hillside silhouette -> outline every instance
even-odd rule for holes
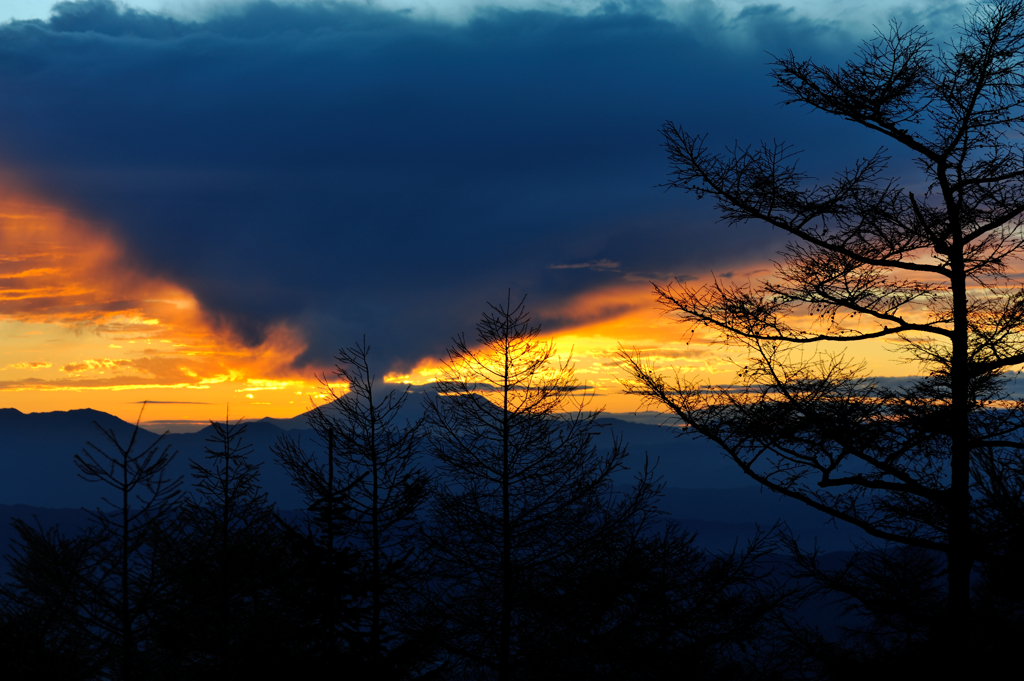
[[[641,469],[646,455],[666,487],[658,506],[697,535],[698,544],[715,550],[732,548],[736,541],[753,536],[758,525],[768,527],[780,521],[788,524],[795,533],[827,550],[847,550],[852,539],[861,536],[858,532],[826,525],[827,516],[791,500],[762,492],[708,443],[685,436],[677,429],[626,420],[618,415],[604,415],[599,419],[602,429],[595,441],[599,450],[609,449],[613,437],[620,437],[628,447],[627,470],[615,475],[616,485],[629,485],[634,471]],[[5,455],[0,458],[0,510],[6,517],[32,517],[27,507],[38,509],[69,509],[62,524],[71,528],[80,508],[93,508],[99,502],[100,490],[79,478],[71,460],[88,441],[99,442],[98,424],[127,438],[134,426],[115,416],[91,409],[24,414],[15,409],[1,409],[0,414],[0,441],[5,442]],[[277,465],[270,449],[283,434],[313,443],[316,439],[305,414],[289,419],[263,419],[247,422],[246,441],[253,445],[251,462],[261,465],[261,487],[280,509],[301,509],[303,501],[284,470]],[[192,484],[188,471],[189,460],[200,460],[214,427],[208,426],[194,433],[168,433],[164,440],[177,454],[168,469],[170,476],[184,475],[186,490]],[[423,403],[433,392],[421,389],[412,393],[401,417],[412,423],[423,414]],[[156,432],[144,431],[140,444],[148,444],[158,437]],[[0,529],[0,541],[10,536],[6,522]],[[426,458],[421,464],[431,470],[432,462]]]

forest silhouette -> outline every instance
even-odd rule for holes
[[[625,444],[601,453],[592,440],[601,427],[569,365],[554,362],[555,346],[540,341],[523,302],[508,301],[484,314],[474,345],[460,336],[450,353],[446,373],[418,422],[396,419],[409,391],[383,390],[373,376],[367,342],[340,350],[335,378],[349,385],[345,393],[310,413],[311,437],[281,436],[273,451],[307,501],[304,514],[285,518],[261,491],[259,466],[250,463],[244,422],[214,423],[203,460],[191,461],[192,491],[165,476],[172,454],[160,440],[143,445],[138,424],[127,441],[100,427],[101,444],[90,444],[75,461],[83,477],[104,488],[104,503],[81,532],[71,535],[18,520],[8,582],[3,587],[4,666],[17,676],[44,674],[56,678],[231,678],[269,673],[307,678],[344,672],[367,678],[648,678],[672,674],[684,660],[708,675],[743,666],[737,652],[766,636],[768,619],[794,596],[772,573],[768,533],[734,552],[709,555],[693,546],[693,536],[660,519],[654,470],[643,468],[632,486],[614,486],[610,475],[623,467]],[[420,465],[427,456],[437,459],[429,475]]]
[[[1024,295],[1013,275],[1023,246],[1024,174],[1019,128],[1024,121],[1024,1],[1000,0],[973,5],[949,44],[895,22],[834,71],[790,54],[774,60],[773,78],[788,99],[866,127],[915,155],[922,182],[910,186],[886,175],[888,154],[882,149],[821,185],[798,170],[793,149],[782,142],[712,154],[701,137],[668,123],[663,130],[676,188],[713,198],[726,223],[763,222],[792,237],[772,276],[760,282],[656,285],[658,301],[694,329],[709,327],[722,341],[745,348],[748,360],[734,385],[713,387],[666,377],[638,351],[621,351],[627,391],[650,401],[717,446],[751,481],[863,531],[865,538],[844,555],[809,549],[784,525],[765,527],[729,551],[709,551],[657,508],[662,489],[654,464],[635,468],[631,484],[621,484],[629,445],[618,438],[605,450],[596,446],[600,412],[589,408],[590,392],[532,322],[523,297],[488,305],[472,336],[456,335],[434,393],[414,421],[401,417],[410,390],[386,390],[376,378],[367,341],[340,349],[333,377],[321,376],[324,387],[348,385],[309,415],[310,436],[282,435],[272,453],[306,503],[298,515],[276,508],[262,488],[243,422],[214,423],[203,459],[190,461],[191,486],[167,474],[174,454],[164,442],[106,428],[73,459],[81,478],[102,489],[103,503],[75,534],[17,519],[0,601],[0,667],[8,678],[119,679],[315,678],[342,675],[378,679],[860,679],[870,674],[945,675],[952,668],[987,677],[1013,664],[1024,613],[1020,576],[1024,560],[1024,404],[1011,393],[1012,368],[1024,362]],[[842,353],[813,352],[818,343],[850,343],[891,338],[923,374],[899,387],[883,386]]]

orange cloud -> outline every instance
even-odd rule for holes
[[[621,381],[627,377],[620,368],[617,356],[620,349],[637,350],[669,373],[676,371],[702,383],[725,384],[733,382],[740,367],[745,362],[743,349],[723,345],[712,329],[694,330],[678,324],[674,315],[658,305],[649,280],[635,281],[627,278],[621,283],[588,291],[550,307],[537,310],[537,316],[560,321],[561,328],[545,337],[554,342],[561,361],[571,361],[578,381],[594,391],[593,407],[602,406],[612,412],[631,412],[644,407],[638,398],[621,394]],[[913,372],[913,367],[902,363],[891,351],[892,343],[871,342],[853,344],[831,343],[816,348],[835,352],[844,350],[867,361],[870,370],[877,375],[900,376]],[[384,380],[422,384],[439,380],[445,366],[437,359],[425,358],[407,373],[391,373]],[[763,262],[735,263],[731,278],[741,281],[763,277],[770,273]],[[711,281],[713,274],[687,276],[678,278],[695,286]],[[659,283],[664,284],[670,277],[664,276]]]
[[[9,364],[1,369],[38,369],[49,368],[53,365],[48,362],[17,362],[19,363]]]
[[[672,322],[657,306],[648,281],[626,282],[585,292],[554,306],[537,309],[535,316],[559,321],[561,328],[544,337],[554,343],[559,361],[571,363],[580,384],[587,386],[593,393],[592,408],[603,406],[614,412],[634,411],[642,406],[636,398],[621,394],[620,379],[624,378],[616,358],[620,348],[639,348],[653,359],[686,372],[697,372],[723,382],[731,381],[735,371],[731,353],[722,348],[710,349],[711,338],[682,336],[682,328]],[[387,374],[385,381],[419,384],[434,382],[442,376],[445,367],[439,359],[425,358],[408,372]]]
[[[129,389],[158,402],[196,404],[191,400],[175,400],[172,394],[184,390],[202,390],[211,393],[204,402],[220,403],[238,398],[239,391],[262,390],[290,397],[248,405],[258,407],[251,416],[291,416],[310,407],[304,398],[321,392],[312,370],[295,370],[293,361],[307,346],[298,331],[283,324],[270,330],[259,347],[247,347],[238,337],[203,311],[192,293],[176,283],[141,270],[109,233],[58,208],[9,193],[0,195],[0,322],[5,340],[0,349],[0,362],[5,378],[0,383],[0,404],[29,411],[92,406],[126,417],[133,416],[139,407],[112,395]],[[165,407],[159,416],[182,419],[182,412],[197,413],[198,407]]]

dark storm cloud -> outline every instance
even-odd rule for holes
[[[777,106],[781,96],[769,86],[767,56],[787,49],[833,65],[851,54],[858,41],[835,26],[804,21],[774,6],[755,8],[729,20],[705,2],[681,18],[657,4],[608,5],[586,17],[539,11],[480,10],[466,25],[431,23],[397,13],[329,3],[295,6],[253,2],[195,24],[118,8],[106,0],[57,4],[50,22],[16,22],[0,27],[0,163],[35,192],[111,228],[145,267],[190,287],[204,305],[256,341],[268,325],[282,320],[302,326],[312,344],[305,359],[321,360],[365,333],[386,356],[410,361],[439,352],[454,333],[471,330],[487,299],[498,300],[509,287],[548,305],[587,289],[654,273],[699,274],[772,253],[781,238],[761,227],[729,229],[717,224],[708,203],[657,188],[668,170],[658,130],[667,118],[710,136],[712,145],[785,137],[814,152],[807,162],[834,170],[877,148],[879,141],[821,115]]]

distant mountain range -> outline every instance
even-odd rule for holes
[[[630,452],[627,463],[631,470],[617,475],[616,485],[629,485],[635,472],[643,468],[645,455],[666,487],[659,506],[689,531],[698,533],[698,543],[708,549],[725,550],[753,535],[757,525],[770,526],[782,520],[807,543],[817,542],[824,551],[849,550],[851,541],[862,536],[849,528],[826,525],[828,517],[795,501],[759,489],[708,442],[693,439],[677,429],[605,416],[600,419],[603,429],[595,441],[600,451],[609,451],[613,437],[621,437]],[[82,508],[96,508],[106,490],[80,479],[72,458],[89,442],[105,449],[110,449],[97,425],[114,432],[125,443],[134,426],[112,415],[89,409],[58,412],[24,414],[15,409],[0,409],[0,518],[36,516],[44,526],[58,523],[70,530],[86,520]],[[261,485],[280,509],[300,509],[304,504],[283,470],[274,462],[270,447],[281,437],[299,438],[309,446],[319,446],[303,415],[292,419],[265,419],[249,422],[244,440],[253,445],[252,460],[261,464]],[[162,444],[177,454],[170,470],[172,476],[183,475],[189,488],[189,460],[202,461],[212,426],[196,432],[165,434]],[[412,396],[403,415],[411,421],[422,415],[421,393]],[[5,548],[12,532],[0,519],[0,548]],[[144,430],[142,444],[149,445],[159,436]],[[428,457],[420,463],[427,469],[434,467]]]

